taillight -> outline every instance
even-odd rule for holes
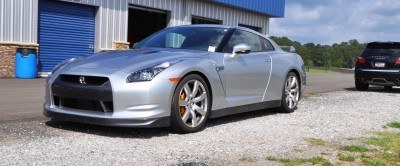
[[[396,61],[396,65],[400,65],[400,59],[399,57]]]
[[[358,57],[357,59],[357,63],[365,65],[366,63],[366,59],[362,57]],[[396,63],[397,63],[397,62],[396,61]]]

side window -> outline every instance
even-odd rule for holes
[[[270,41],[267,40],[261,37],[260,38],[260,39],[262,43],[263,47],[263,51],[273,51],[274,49],[274,48],[270,42]]]
[[[233,51],[233,47],[238,44],[243,44],[241,43],[247,44],[251,46],[251,52],[258,52],[262,51],[262,47],[260,41],[259,36],[252,33],[241,30],[236,30],[229,41],[226,47],[224,52],[229,53],[230,53]]]

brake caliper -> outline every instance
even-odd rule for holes
[[[185,106],[181,106],[180,109],[180,115],[183,116],[184,115],[186,110],[185,111]],[[182,92],[180,96],[180,100],[185,100],[186,96],[184,92]]]

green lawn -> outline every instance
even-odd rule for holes
[[[341,74],[341,72],[334,71],[328,70],[317,69],[311,68],[306,72],[311,73],[326,74]]]
[[[335,149],[337,159],[339,162],[334,163],[330,160],[321,156],[316,156],[309,158],[279,158],[270,156],[265,159],[267,160],[277,162],[282,164],[286,166],[309,165],[320,165],[324,166],[339,165],[337,166],[346,165],[354,165],[377,166],[400,166],[400,131],[395,131],[389,132],[388,130],[383,132],[378,132],[374,133],[374,136],[365,138],[356,138],[358,139],[351,138],[351,140],[357,141],[359,145],[347,145],[343,146],[332,144],[321,139],[311,138],[305,138],[304,140],[313,145],[324,146],[329,146]],[[384,126],[389,127],[396,129],[400,129],[400,122],[392,122]]]

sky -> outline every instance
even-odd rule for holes
[[[351,39],[356,39],[362,43],[376,41],[400,41],[400,0],[286,0],[285,14],[285,18],[271,18],[270,23],[270,36],[285,36],[292,40],[297,41],[303,44],[308,43],[326,44],[330,45],[336,43],[346,42]]]

